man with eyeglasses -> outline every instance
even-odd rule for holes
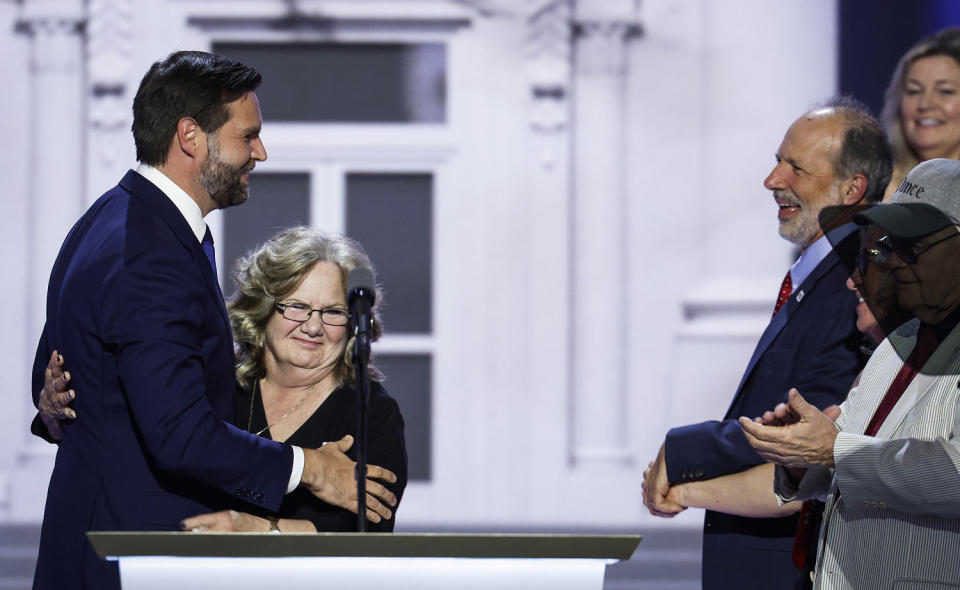
[[[737,491],[727,489],[724,476],[741,472],[764,462],[743,437],[737,416],[759,414],[781,401],[792,386],[810,391],[813,403],[822,408],[840,403],[862,365],[854,299],[845,286],[849,273],[836,251],[849,249],[851,260],[857,245],[856,226],[849,222],[856,208],[881,199],[891,173],[891,154],[882,128],[863,106],[842,96],[804,114],[789,127],[777,151],[775,166],[764,182],[776,204],[781,236],[801,249],[801,254],[786,276],[771,321],[758,342],[724,419],[671,428],[655,460],[644,473],[644,501],[652,515],[669,517],[690,506],[707,508],[704,519],[702,582],[704,590],[736,588],[792,589],[799,576],[792,554],[797,526],[796,506],[773,514],[747,514],[735,507]],[[843,212],[824,234],[819,222],[820,213],[830,206]],[[699,504],[677,493],[695,486],[706,500]],[[842,244],[834,250],[831,239]]]
[[[781,501],[827,496],[814,588],[953,588],[960,580],[960,239],[960,165],[959,161],[938,159],[923,162],[912,170],[891,201],[856,215],[856,222],[870,227],[874,243],[866,242],[859,258],[859,273],[871,272],[873,266],[891,273],[898,305],[914,317],[892,332],[875,351],[834,423],[805,401],[801,391],[790,391],[789,402],[755,420],[739,419],[749,441],[763,457],[778,464],[775,473],[775,490]]]

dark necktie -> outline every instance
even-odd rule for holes
[[[789,269],[782,282],[773,313],[774,316],[788,300],[792,292],[792,281]]]
[[[875,436],[882,424],[913,379],[932,354],[939,344],[932,328],[926,325],[921,325],[918,332],[917,341],[912,352],[894,379],[872,418],[865,432],[866,436]]]
[[[212,268],[215,277],[217,277],[217,268],[216,263],[214,243],[210,229],[207,227],[201,244],[205,254]]]
[[[802,504],[798,519],[792,550],[792,559],[797,569],[802,572],[807,571],[810,558],[814,549],[811,544],[812,540],[812,535],[816,533],[818,529],[815,521],[818,517],[818,508],[813,500],[806,500]]]

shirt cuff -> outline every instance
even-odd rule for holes
[[[286,492],[288,494],[294,491],[299,485],[302,478],[304,467],[304,453],[302,448],[298,446],[292,446],[293,456],[293,460],[292,469]]]
[[[778,505],[782,505],[790,502],[796,500],[799,489],[800,482],[794,481],[789,475],[785,468],[776,464],[774,475],[774,492]]]
[[[774,491],[779,505],[797,500],[824,499],[829,491],[831,486],[833,470],[822,466],[810,466],[799,481],[794,480],[786,469],[778,465],[775,469],[774,480]]]

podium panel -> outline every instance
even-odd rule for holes
[[[640,541],[641,536],[501,535],[307,533],[160,533],[92,532],[87,534],[99,557],[119,561],[122,590],[177,590],[200,589],[260,590],[277,587],[286,590],[336,588],[381,590],[397,586],[419,589],[500,590],[538,589],[563,590],[601,590],[606,565],[630,557]]]
[[[420,590],[509,590],[532,589],[555,590],[602,590],[606,561],[594,559],[509,559],[408,557],[403,558],[337,557],[222,558],[127,557],[119,559],[122,590],[168,590],[228,588],[234,590],[261,590],[273,588],[288,590],[356,589],[361,590],[383,590],[399,586]]]

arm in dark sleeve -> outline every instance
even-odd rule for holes
[[[790,344],[774,343],[757,364],[752,374],[744,384],[741,396],[750,396],[738,407],[752,418],[786,400],[787,391],[794,386],[811,403],[821,409],[843,401],[863,363],[859,348],[860,336],[855,327],[855,302],[841,280],[844,269],[839,265],[817,285],[816,300],[810,300],[788,329],[802,330]],[[740,471],[765,462],[746,441],[735,415],[721,421],[710,421],[671,429],[666,436],[665,457],[668,477],[671,483],[702,480]]]
[[[226,424],[214,414],[207,396],[204,374],[206,360],[202,340],[204,322],[223,320],[210,314],[205,287],[189,257],[163,248],[152,248],[135,255],[112,278],[104,290],[100,317],[103,324],[100,328],[105,344],[116,357],[118,374],[131,412],[147,451],[160,469],[191,477],[222,489],[228,493],[272,510],[278,509],[286,490],[292,467],[291,447],[249,434]],[[232,395],[233,380],[226,384],[232,390],[221,394]]]
[[[860,350],[863,339],[861,334],[855,330],[855,311],[849,320],[844,319],[843,323],[854,327],[850,330],[842,330],[842,324],[827,332],[824,337],[824,353],[813,357],[810,362],[803,364],[793,386],[802,394],[807,402],[822,410],[829,406],[842,404],[865,363],[865,355]],[[786,392],[782,401],[786,402]]]
[[[672,484],[709,479],[730,473],[734,473],[765,462],[748,443],[737,420],[706,421],[706,422],[673,428],[668,431],[665,442],[665,459],[668,479]]]

